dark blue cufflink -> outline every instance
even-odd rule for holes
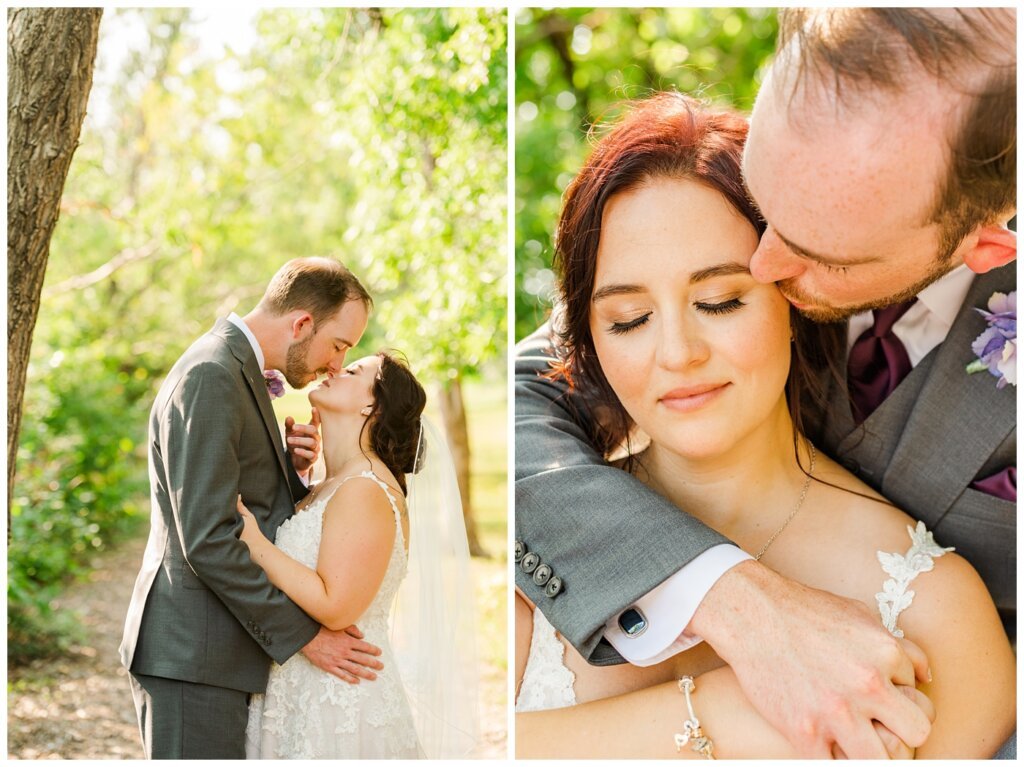
[[[635,637],[641,634],[647,629],[648,625],[647,619],[636,607],[628,609],[619,615],[618,622],[619,626],[628,637]]]

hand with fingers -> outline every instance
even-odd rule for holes
[[[307,659],[317,667],[351,684],[360,684],[360,678],[372,681],[377,678],[375,672],[384,669],[382,662],[377,658],[381,653],[380,648],[365,641],[362,633],[357,626],[353,625],[339,631],[332,631],[322,627],[319,632],[302,650]]]
[[[285,438],[288,452],[291,458],[294,469],[301,476],[305,477],[317,460],[321,451],[320,416],[318,409],[314,407],[311,411],[311,421],[307,424],[296,423],[293,417],[287,417],[285,421]]]
[[[237,495],[236,509],[243,522],[243,528],[240,534],[240,540],[248,546],[252,550],[259,542],[266,542],[266,538],[263,534],[253,514],[243,503],[241,495]]]
[[[690,625],[690,630],[704,638],[733,669],[747,697],[765,719],[782,732],[803,757],[883,758],[905,756],[927,739],[936,713],[929,699],[914,687],[916,682],[929,682],[928,660],[917,644],[891,636],[864,604],[798,584],[751,560],[732,568],[709,592]]]
[[[889,759],[903,759],[907,760],[915,758],[915,749],[909,746],[884,725],[875,720],[872,725],[887,754]],[[896,685],[897,690],[906,696],[924,712],[930,722],[934,724],[936,713],[934,706],[929,698],[915,687],[903,685]],[[832,747],[832,756],[836,759],[844,759],[848,758],[836,742]]]

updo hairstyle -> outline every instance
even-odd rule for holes
[[[378,376],[373,385],[374,404],[367,422],[372,450],[385,464],[397,480],[403,493],[407,492],[405,475],[419,470],[425,445],[421,435],[421,417],[426,401],[425,391],[413,374],[405,361],[387,352],[379,352],[378,356],[381,362]]]

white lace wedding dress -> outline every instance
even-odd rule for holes
[[[350,685],[312,665],[300,652],[281,665],[272,665],[265,695],[252,695],[246,737],[246,757],[252,759],[344,758],[349,759],[399,759],[424,758],[413,724],[412,715],[389,641],[388,615],[393,599],[407,571],[407,557],[399,509],[390,488],[369,470],[357,475],[375,482],[388,497],[395,519],[396,535],[389,563],[380,589],[358,623],[366,641],[381,648],[384,669],[377,672],[377,680]],[[324,511],[336,488],[280,525],[275,544],[284,552],[309,567],[316,568]],[[342,481],[338,486],[357,478],[353,476]]]
[[[534,609],[533,614],[533,630],[526,668],[516,701],[516,712],[544,710],[571,706],[576,704],[574,687],[575,675],[564,663],[564,648],[553,627],[540,610]],[[899,613],[909,607],[915,594],[907,586],[920,573],[930,571],[934,566],[933,559],[954,549],[939,547],[922,522],[918,522],[916,528],[908,527],[912,545],[905,554],[878,552],[877,556],[885,573],[891,577],[883,583],[882,591],[875,595],[883,625],[895,636],[902,637],[904,632],[896,626]]]

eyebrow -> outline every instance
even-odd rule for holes
[[[334,341],[353,349],[353,344],[345,339],[339,337],[335,337]]]
[[[749,267],[735,262],[727,262],[693,272],[689,279],[689,284],[693,285],[717,277],[728,276],[736,274],[749,274]],[[645,292],[646,288],[639,285],[629,284],[610,284],[601,287],[594,292],[592,299],[594,303],[613,296],[633,294]]]
[[[840,260],[833,257],[824,256],[807,250],[797,245],[784,236],[776,229],[775,232],[776,236],[795,254],[806,259],[831,266],[843,267],[876,262],[880,260],[878,257],[866,257],[858,259]]]

